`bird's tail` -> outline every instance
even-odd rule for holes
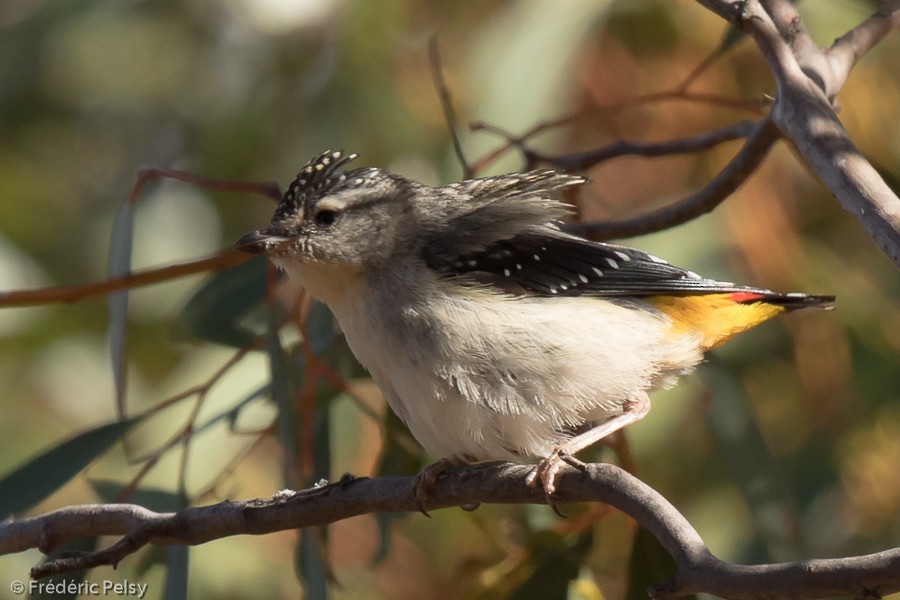
[[[832,310],[834,306],[835,296],[810,295],[799,293],[778,293],[765,290],[744,290],[732,292],[674,296],[663,295],[650,297],[649,301],[672,321],[672,334],[696,333],[700,336],[700,347],[704,351],[717,347],[732,337],[784,312],[808,308]]]

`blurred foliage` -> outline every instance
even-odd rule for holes
[[[689,89],[752,101],[773,92],[772,80],[752,43],[731,35],[723,22],[692,1],[516,2],[210,0],[5,0],[0,15],[0,289],[92,282],[105,278],[111,239],[128,239],[116,220],[140,166],[172,167],[222,179],[287,182],[309,157],[330,146],[360,152],[359,165],[379,165],[430,184],[459,177],[428,67],[427,37],[438,34],[448,81],[462,122],[482,120],[517,133],[550,118],[579,112],[583,117],[534,140],[547,153],[588,149],[617,140],[663,140],[703,132],[752,115],[721,104],[677,100],[635,103],[639,95],[671,90],[718,48],[721,52]],[[285,296],[259,261],[205,278],[196,276],[133,291],[128,295],[127,338],[110,326],[105,300],[0,311],[0,473],[5,474],[4,500],[32,515],[68,504],[113,500],[141,502],[159,508],[258,496],[346,473],[413,473],[427,461],[349,354],[326,311],[313,304],[286,315],[278,300]],[[676,389],[656,394],[651,415],[627,433],[637,474],[679,506],[721,558],[751,562],[863,553],[900,545],[900,283],[895,268],[785,145],[780,143],[759,171],[712,216],[631,243],[707,275],[779,289],[838,294],[838,311],[792,315],[733,340]],[[672,571],[654,541],[606,507],[574,507],[565,521],[544,507],[490,507],[468,512],[359,517],[322,530],[236,538],[168,553],[153,548],[88,578],[149,582],[151,597],[296,597],[299,569],[311,597],[358,598],[638,598],[646,584]],[[132,267],[145,269],[212,254],[268,220],[274,206],[266,199],[161,181],[148,184],[133,209]],[[704,153],[655,159],[623,158],[597,166],[578,200],[583,219],[626,217],[675,200],[702,186],[740,146],[735,142]],[[841,118],[858,145],[893,182],[900,180],[900,39],[894,34],[863,59],[840,96]],[[873,3],[824,0],[803,14],[816,41],[827,44],[873,11]],[[124,442],[101,454],[116,415],[114,374],[127,365],[126,415],[147,415],[128,426]],[[0,558],[0,580],[23,579],[41,556],[35,551]],[[462,132],[463,147],[475,159],[501,142],[490,134]],[[520,169],[522,159],[509,152],[485,172]],[[120,270],[123,249],[111,261]],[[603,450],[604,461],[622,454]]]

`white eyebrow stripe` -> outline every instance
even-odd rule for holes
[[[339,212],[345,209],[347,205],[347,201],[338,197],[330,196],[322,199],[315,203],[314,207],[316,211],[323,210]]]

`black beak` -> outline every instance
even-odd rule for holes
[[[291,242],[293,238],[283,235],[281,235],[266,229],[260,229],[249,232],[242,237],[234,244],[234,248],[240,251],[252,254],[268,254],[273,252]]]

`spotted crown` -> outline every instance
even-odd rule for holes
[[[331,149],[313,158],[301,169],[284,194],[276,210],[273,221],[283,220],[294,216],[299,212],[311,201],[328,193],[347,179],[347,175],[340,170],[343,166],[358,157],[356,153],[344,154],[343,149]]]

